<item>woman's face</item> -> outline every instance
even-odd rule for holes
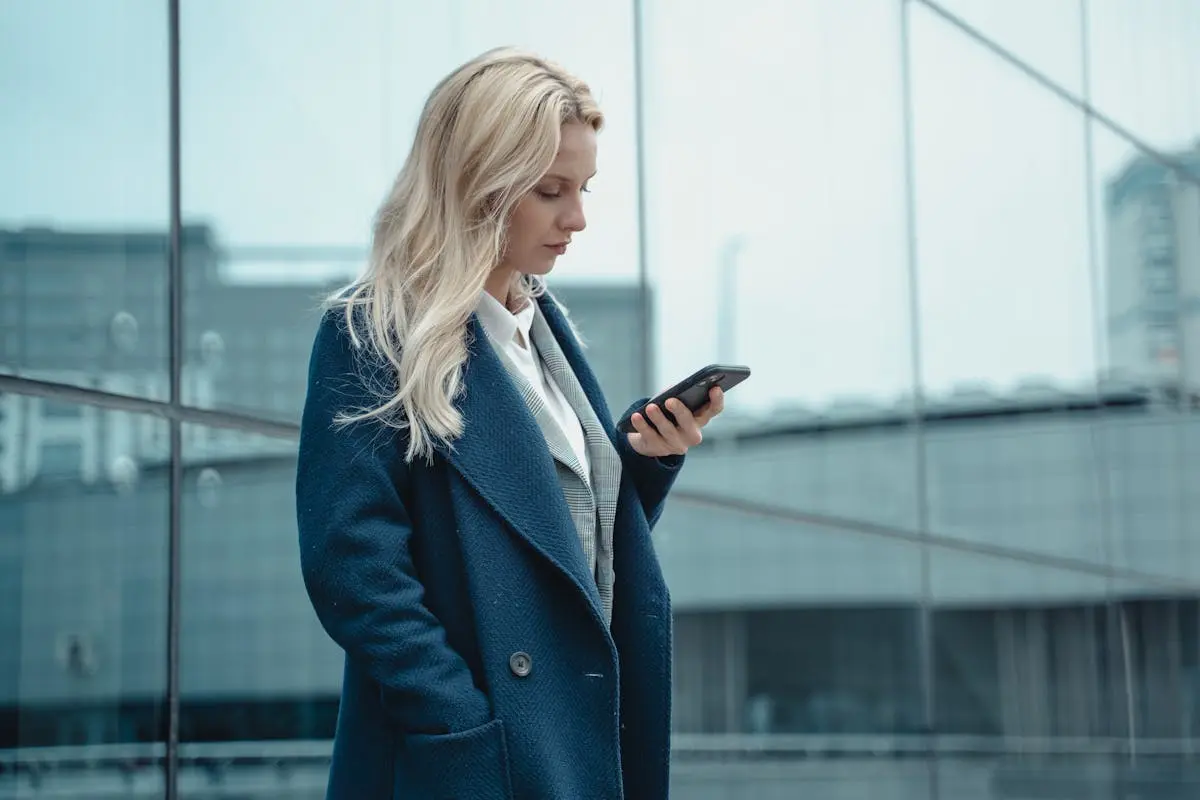
[[[518,203],[509,223],[506,249],[499,269],[510,274],[516,272],[543,276],[552,270],[558,257],[564,254],[574,234],[583,230],[586,226],[581,193],[588,191],[587,184],[596,172],[596,133],[591,127],[580,123],[566,123],[562,129],[560,149],[554,162],[532,191]]]

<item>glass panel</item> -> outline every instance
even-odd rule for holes
[[[165,3],[79,4],[63,1],[0,4],[0,74],[5,75],[4,122],[0,129],[0,187],[0,350],[0,372],[154,398],[167,397],[167,249],[168,137],[167,24]]]
[[[738,507],[704,493],[680,489],[675,493],[654,534],[677,612],[708,608],[778,607],[785,608],[823,607],[827,604],[894,606],[903,602],[917,603],[919,589],[919,555],[913,545],[888,534],[905,534],[909,532],[856,526],[852,520],[829,518],[806,522],[775,514],[752,501]]]
[[[1081,7],[1087,2],[1046,2],[1042,0],[938,0],[924,5],[953,16],[1063,89],[1078,97],[1083,96]]]
[[[346,5],[327,0],[296,4],[273,0],[248,4],[231,0],[185,0],[181,5],[181,96],[183,135],[183,212],[186,219],[207,224],[226,255],[221,273],[261,273],[275,262],[274,279],[352,275],[356,271],[376,202],[389,184],[387,134],[409,130],[405,124],[389,130],[385,108],[419,109],[424,82],[416,75],[389,88],[384,82],[383,48],[407,49],[404,41],[389,42],[381,25],[384,3],[374,0]],[[430,35],[437,26],[421,25],[422,35]],[[329,249],[329,258],[315,258]]]
[[[227,785],[254,786],[274,797],[322,796],[328,769],[328,744],[318,744],[333,737],[341,684],[342,654],[321,628],[311,609],[301,578],[294,514],[295,441],[190,425],[184,428],[183,548],[181,658],[182,796],[207,796],[204,777]]]
[[[932,667],[935,685],[935,717],[939,734],[938,778],[946,796],[980,798],[1077,797],[1117,798],[1111,737],[1126,713],[1118,673],[1123,664],[1119,635],[1108,607],[1111,579],[1032,563],[935,548],[931,552],[931,587],[934,599]]]
[[[165,730],[168,506],[166,424],[160,419],[0,392],[0,643],[0,796],[29,797],[54,796],[99,797],[128,792],[162,792],[163,734]]]
[[[1084,152],[1084,120],[1077,111],[998,60],[918,4],[911,9],[916,226],[921,286],[921,334],[925,389],[935,393],[979,382],[992,389],[1009,392],[1025,380],[1042,377],[1060,383],[1090,380],[1095,371],[1088,235],[1087,173]]]
[[[1141,745],[1158,756],[1177,759],[1191,753],[1198,733],[1196,721],[1197,679],[1196,651],[1198,642],[1197,601],[1195,597],[1174,597],[1158,592],[1146,591],[1122,602],[1116,611],[1129,649],[1129,670],[1132,687],[1129,708],[1133,728]]]
[[[1095,567],[1104,567],[1111,561],[1110,500],[1103,488],[1103,470],[1097,443],[1101,424],[1094,395],[1061,395],[1048,394],[1043,398],[1017,398],[995,403],[987,417],[954,409],[948,418],[931,421],[926,442],[928,471],[930,528],[933,532],[963,541],[1073,559]]]
[[[1144,154],[1100,124],[1093,124],[1098,260],[1104,277],[1105,388],[1115,407],[1108,413],[1096,442],[1112,504],[1113,564],[1136,571],[1194,581],[1200,573],[1200,537],[1195,528],[1200,512],[1200,417],[1194,411],[1200,404],[1200,187]]]
[[[1200,181],[1200,83],[1200,54],[1195,43],[1200,40],[1200,6],[1191,0],[1157,0],[1151,4],[1134,0],[1090,0],[1086,4],[1091,71],[1091,99],[1094,106],[1140,140],[1181,160],[1187,167],[1194,181]]]
[[[917,526],[918,508],[914,470],[917,457],[916,440],[908,423],[909,407],[901,400],[892,409],[881,405],[856,412],[831,406],[820,416],[765,415],[758,423],[747,422],[742,430],[732,425],[719,428],[716,423],[701,448],[689,454],[687,469],[681,472],[678,485],[680,490],[783,509],[808,516],[815,524],[885,526],[910,531]]]
[[[1097,441],[1105,456],[1105,472],[1112,510],[1112,562],[1116,567],[1147,575],[1200,585],[1200,506],[1197,489],[1200,484],[1200,415],[1192,414],[1181,416],[1140,397],[1129,415],[1111,415]]]
[[[686,707],[676,709],[676,723],[717,720],[727,700],[720,692],[732,685],[746,696],[743,736],[676,733],[672,757],[672,796],[720,800],[747,797],[779,799],[800,797],[917,799],[932,798],[926,738],[910,732],[922,712],[915,690],[917,672],[913,646],[915,612],[899,608],[845,609],[820,609],[681,614],[676,617],[676,700],[695,694]],[[728,646],[732,636],[743,645],[747,663],[743,674],[721,667],[720,643]],[[988,795],[947,792],[946,797],[973,798]]]
[[[945,788],[973,773],[990,782],[992,795],[946,791],[948,795],[1006,798],[1086,796],[1100,798],[1190,796],[1196,780],[1190,754],[1195,750],[1197,684],[1197,604],[1194,591],[1175,597],[1144,581],[1091,575],[1030,563],[935,549],[931,561],[935,604],[933,662],[935,673],[940,778]]]
[[[1114,608],[1115,625],[1125,659],[1117,691],[1125,707],[1127,724],[1117,730],[1124,738],[1117,759],[1120,782],[1143,797],[1192,797],[1200,783],[1194,759],[1200,730],[1197,725],[1197,703],[1200,696],[1200,669],[1196,660],[1200,639],[1197,592],[1140,590],[1121,592],[1122,602]]]
[[[1099,521],[1105,510],[1096,469],[1089,405],[1094,411],[1097,352],[1084,120],[1080,113],[984,50],[931,11],[911,6],[916,232],[920,272],[922,368],[931,419],[927,438],[930,526],[933,533],[1106,565],[1106,544]]]
[[[706,432],[705,444],[691,454],[655,535],[676,611],[673,789],[689,797],[929,797],[918,647],[921,551],[910,539],[917,527],[916,442],[910,422],[913,388],[900,72],[900,4],[881,0],[751,1],[732,14],[714,4],[692,15],[659,3],[642,3],[646,41],[648,245],[655,294],[656,382],[664,386],[710,362],[749,363],[754,376],[729,394],[726,414]]]
[[[765,511],[760,505],[728,506],[708,492],[678,489],[654,534],[675,607],[673,718],[675,737],[672,771],[673,790],[688,797],[796,797],[831,785],[844,797],[928,797],[928,769],[921,758],[927,746],[918,644],[919,554],[915,544],[865,530],[853,520],[826,519],[811,524]],[[764,461],[754,473],[767,476],[772,468]]]
[[[732,411],[773,410],[773,420],[791,406],[835,404],[834,410],[891,402],[912,389],[905,223],[898,4],[883,0],[827,1],[801,3],[741,2],[736,15],[667,13],[660,4],[645,3],[647,123],[648,242],[656,292],[657,380],[666,386],[704,364],[727,359],[751,364],[755,376],[729,395]],[[727,42],[754,42],[756,46],[734,53]],[[697,107],[720,109],[698,124]]]
[[[416,89],[405,82],[394,87],[401,94],[385,96],[381,2],[247,3],[221,1],[181,3],[182,212],[201,243],[186,259],[185,358],[189,370],[201,379],[186,400],[193,404],[297,420],[303,403],[307,363],[323,293],[353,277],[363,265],[371,216],[388,183],[386,107],[407,108],[420,104]]]

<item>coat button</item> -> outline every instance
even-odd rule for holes
[[[524,652],[516,652],[511,655],[509,661],[510,668],[513,674],[518,677],[525,677],[530,674],[532,667],[532,659],[530,655]]]

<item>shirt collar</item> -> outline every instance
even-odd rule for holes
[[[498,342],[505,344],[516,341],[516,334],[520,332],[522,340],[527,344],[530,340],[530,334],[535,312],[533,300],[528,300],[520,311],[514,314],[488,292],[483,290],[476,310],[482,325],[489,336]]]

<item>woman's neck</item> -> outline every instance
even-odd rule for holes
[[[510,268],[498,267],[489,275],[484,287],[485,291],[493,297],[512,313],[516,313],[522,310],[524,303],[515,308],[511,294],[511,289],[515,281],[516,272]]]
[[[507,308],[509,296],[515,274],[510,268],[498,267],[489,274],[484,287],[485,291]]]

